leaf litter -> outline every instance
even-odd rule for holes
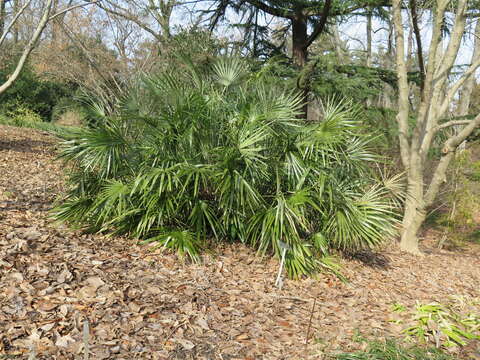
[[[55,139],[47,134],[34,130],[0,126],[0,330],[0,354],[26,359],[34,347],[38,359],[83,359],[86,336],[91,359],[323,359],[325,353],[360,349],[363,345],[353,340],[358,332],[369,338],[401,337],[399,324],[392,322],[392,305],[399,303],[412,306],[417,302],[444,301],[454,295],[479,297],[480,263],[479,248],[473,246],[465,253],[435,250],[425,242],[426,256],[422,259],[402,254],[393,246],[387,246],[382,253],[381,266],[374,266],[360,257],[340,261],[349,282],[343,283],[331,275],[297,281],[285,280],[281,291],[274,286],[278,268],[278,261],[256,257],[255,252],[239,244],[220,245],[199,264],[183,264],[172,254],[153,252],[129,239],[109,238],[99,234],[84,234],[53,223],[48,217],[53,201],[63,190],[61,163],[55,161]],[[467,358],[472,354],[464,353],[458,355]]]

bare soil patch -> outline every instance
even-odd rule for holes
[[[256,257],[254,252],[241,245],[228,245],[217,248],[199,265],[182,264],[171,254],[153,253],[129,240],[81,233],[53,224],[47,215],[52,203],[63,187],[61,163],[55,162],[55,138],[37,131],[0,126],[0,354],[27,358],[32,342],[36,344],[38,359],[78,359],[83,357],[82,329],[84,321],[89,320],[90,359],[322,359],[325,352],[357,349],[360,345],[352,341],[357,330],[371,337],[401,336],[399,326],[391,322],[393,304],[413,305],[417,302],[445,301],[451,295],[479,296],[480,264],[479,247],[472,247],[462,253],[436,250],[424,243],[426,256],[421,258],[400,254],[394,246],[377,255],[366,253],[348,260],[342,260],[343,272],[351,281],[346,284],[329,275],[297,281],[286,280],[281,291],[274,287],[278,262]],[[467,353],[459,356],[473,358]]]

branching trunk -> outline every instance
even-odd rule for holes
[[[468,91],[469,82],[480,64],[480,55],[474,54],[471,65],[459,79],[453,84],[449,82],[451,73],[456,60],[465,31],[467,14],[467,0],[459,0],[456,4],[454,24],[450,32],[446,49],[443,51],[442,29],[449,0],[438,0],[434,11],[432,35],[428,56],[428,62],[423,58],[422,47],[415,0],[410,0],[412,25],[417,44],[417,55],[422,76],[422,81],[420,102],[413,112],[410,107],[409,100],[410,94],[408,84],[405,56],[403,13],[401,0],[393,0],[393,20],[395,29],[396,51],[396,66],[398,77],[399,107],[397,117],[402,162],[405,168],[407,181],[407,191],[400,245],[403,250],[416,254],[420,253],[418,245],[418,233],[425,219],[425,213],[433,204],[441,186],[445,182],[446,172],[451,161],[460,144],[480,125],[480,115],[469,121],[456,121],[440,124],[458,91],[464,84]],[[433,172],[430,182],[426,184],[428,155],[435,138],[442,129],[459,124],[463,127],[444,142],[440,160]],[[409,128],[409,120],[412,116],[417,120],[412,132]]]

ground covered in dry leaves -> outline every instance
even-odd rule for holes
[[[278,262],[255,257],[253,252],[239,245],[230,245],[214,250],[201,265],[187,265],[179,263],[174,255],[153,253],[129,240],[82,234],[54,224],[48,217],[52,202],[62,190],[61,164],[55,161],[55,139],[39,131],[0,126],[0,353],[25,359],[34,343],[38,359],[83,359],[83,325],[88,321],[88,343],[92,359],[322,359],[326,352],[356,349],[359,345],[352,340],[358,331],[369,337],[401,336],[399,326],[391,321],[393,303],[411,305],[417,302],[443,301],[451,295],[479,296],[480,262],[478,249],[473,248],[463,253],[426,249],[427,255],[422,259],[399,254],[393,246],[376,258],[369,255],[366,259],[342,260],[343,272],[351,281],[345,284],[330,276],[321,276],[316,280],[286,281],[281,291],[274,287]]]

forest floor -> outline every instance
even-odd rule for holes
[[[48,217],[53,202],[63,189],[62,164],[55,160],[55,138],[39,131],[0,126],[0,353],[12,358],[26,358],[34,343],[38,359],[83,359],[83,343],[88,342],[92,359],[322,359],[326,353],[358,349],[363,344],[353,341],[359,333],[368,338],[403,338],[401,325],[391,321],[394,316],[392,305],[402,304],[408,307],[416,303],[443,302],[456,295],[479,297],[480,269],[480,248],[472,246],[457,252],[436,249],[425,240],[422,245],[426,256],[421,258],[402,254],[391,244],[380,253],[339,261],[349,282],[343,283],[331,275],[296,281],[285,280],[282,291],[274,287],[278,266],[278,261],[257,257],[254,252],[241,245],[226,245],[215,249],[198,265],[183,264],[173,255],[150,251],[130,240],[81,233],[53,223]],[[457,356],[472,359],[471,349]],[[83,340],[83,333],[89,334],[87,341]],[[82,329],[88,321],[88,332]]]

